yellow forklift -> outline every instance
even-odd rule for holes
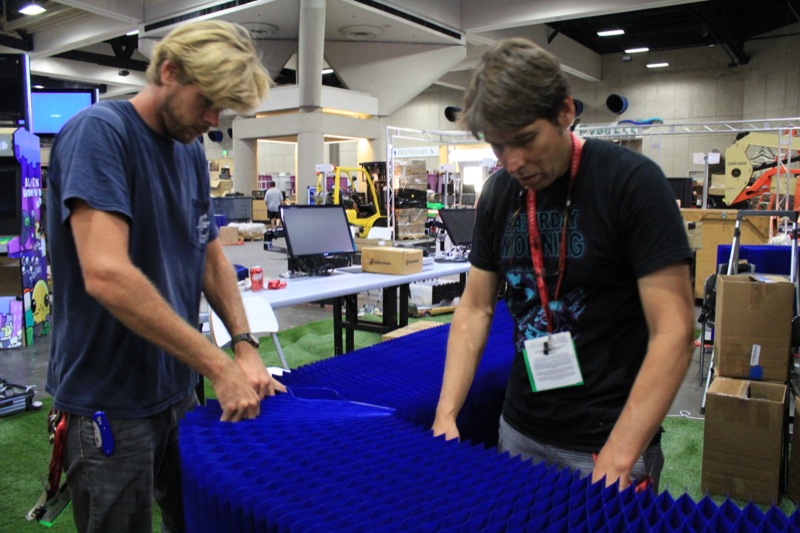
[[[372,227],[386,227],[387,221],[384,204],[373,177],[365,168],[357,167],[334,167],[329,173],[325,171],[317,172],[317,180],[315,198],[315,205],[344,205],[346,210],[349,223],[359,227],[357,237],[366,238]],[[365,192],[359,192],[359,181],[364,183]],[[332,174],[333,184],[328,188],[328,179]]]

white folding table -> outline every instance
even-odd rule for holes
[[[275,309],[306,303],[329,300],[333,300],[334,338],[334,351],[336,355],[354,350],[354,331],[359,330],[383,333],[408,325],[408,304],[410,283],[455,275],[459,275],[459,282],[463,285],[470,266],[468,262],[454,262],[440,263],[436,262],[420,272],[402,275],[393,275],[361,272],[359,267],[351,267],[335,270],[329,276],[306,277],[286,279],[286,288],[244,293],[243,298],[263,298]],[[383,288],[383,318],[381,323],[359,320],[357,310],[357,293]],[[345,344],[343,349],[341,333],[345,330]],[[341,319],[344,305],[345,319]]]

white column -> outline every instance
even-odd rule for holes
[[[308,204],[307,186],[316,186],[316,165],[323,162],[322,159],[324,152],[324,134],[320,131],[306,131],[298,134],[297,139],[297,174],[296,178],[297,196],[297,201],[299,205],[304,205]]]
[[[257,189],[257,140],[253,139],[242,140],[234,137],[232,141],[233,169],[233,174],[232,183],[234,191],[239,192],[247,196],[251,194],[252,190]]]
[[[300,90],[300,111],[312,111],[321,107],[322,75],[324,49],[326,0],[301,0],[300,5],[298,62],[298,83]]]

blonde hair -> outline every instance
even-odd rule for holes
[[[240,25],[221,21],[201,21],[184,24],[174,29],[154,46],[151,61],[146,72],[147,82],[160,87],[161,83],[159,71],[163,62],[169,60],[176,66],[176,79],[183,84],[197,84],[216,108],[230,109],[240,113],[252,111],[267,95],[272,82],[257,53],[247,30]]]

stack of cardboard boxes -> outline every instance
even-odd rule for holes
[[[395,193],[395,226],[397,239],[419,239],[425,236],[425,226],[427,219],[427,192],[428,186],[426,164],[424,160],[398,160],[395,165],[394,172],[400,187]]]
[[[750,274],[718,277],[714,337],[714,366],[716,376],[707,391],[701,490],[714,494],[768,505],[779,502],[786,473],[787,450],[788,392],[789,367],[791,356],[791,328],[793,313],[794,285],[783,276]]]

